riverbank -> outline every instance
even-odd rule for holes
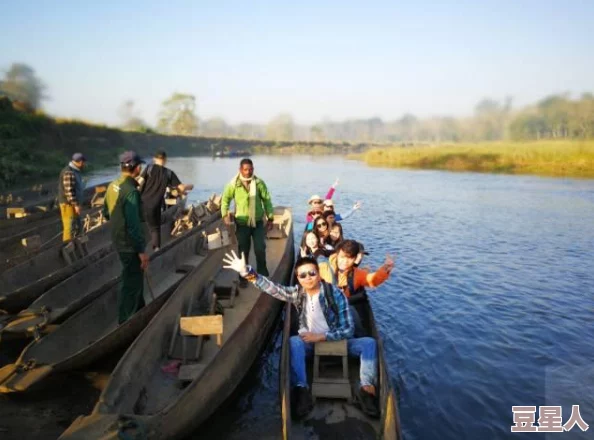
[[[531,174],[560,177],[594,178],[594,141],[535,141],[533,142],[502,142],[467,144],[458,144],[431,146],[375,148],[361,154],[348,156],[353,159],[361,160],[372,166],[403,168],[436,169],[442,170],[513,174]]]
[[[296,152],[315,154],[342,154],[359,153],[367,148],[367,144],[357,143],[276,141],[256,139],[222,138],[164,135],[151,132],[129,132],[101,125],[94,125],[83,121],[55,119],[43,114],[27,113],[13,109],[12,103],[7,98],[0,98],[0,190],[21,188],[29,184],[54,179],[74,152],[83,152],[89,161],[90,170],[116,165],[120,153],[127,150],[134,150],[144,156],[151,156],[157,149],[165,148],[170,156],[188,157],[213,155],[216,151],[227,150],[245,150],[262,154],[292,154]]]

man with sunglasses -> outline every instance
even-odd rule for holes
[[[292,303],[297,309],[299,326],[298,335],[290,337],[291,363],[291,383],[293,390],[295,416],[304,417],[313,407],[307,378],[305,360],[313,355],[315,342],[332,341],[347,339],[348,355],[360,358],[360,387],[359,400],[363,411],[371,416],[377,417],[379,413],[376,398],[377,368],[377,349],[376,342],[372,337],[353,338],[354,326],[347,299],[339,289],[321,279],[317,261],[311,257],[299,257],[295,264],[295,272],[299,285],[293,286],[285,286],[278,284],[255,272],[251,266],[246,265],[244,254],[240,259],[233,250],[222,259],[226,264],[224,268],[235,270],[244,278],[253,283],[257,288],[279,300]]]

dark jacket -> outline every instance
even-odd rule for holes
[[[84,189],[81,172],[71,164],[70,164],[60,171],[58,189],[58,203],[62,204],[81,205],[83,201],[83,189]]]
[[[137,182],[131,177],[127,175],[122,175],[117,179],[110,183],[106,192],[103,212],[106,218],[110,220],[112,239],[117,252],[144,253],[146,246],[144,220],[140,195],[137,189]]]

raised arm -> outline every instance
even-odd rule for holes
[[[253,283],[257,288],[273,297],[282,301],[294,303],[298,300],[298,286],[285,286],[278,284],[259,274],[250,266],[246,265],[244,254],[241,259],[236,255],[235,251],[231,251],[231,253],[227,253],[222,261],[227,264],[223,268],[234,270],[247,280]]]
[[[338,177],[328,191],[326,195],[325,200],[331,200],[334,194],[336,186],[338,185],[339,181]]]

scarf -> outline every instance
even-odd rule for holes
[[[250,178],[244,178],[239,172],[234,180],[240,179],[239,180],[244,183],[249,183],[249,190],[248,209],[249,211],[248,226],[252,227],[256,227],[256,197],[257,193],[256,180],[256,176],[254,175]]]
[[[81,170],[72,160],[69,164],[70,167],[78,171],[82,171]]]

